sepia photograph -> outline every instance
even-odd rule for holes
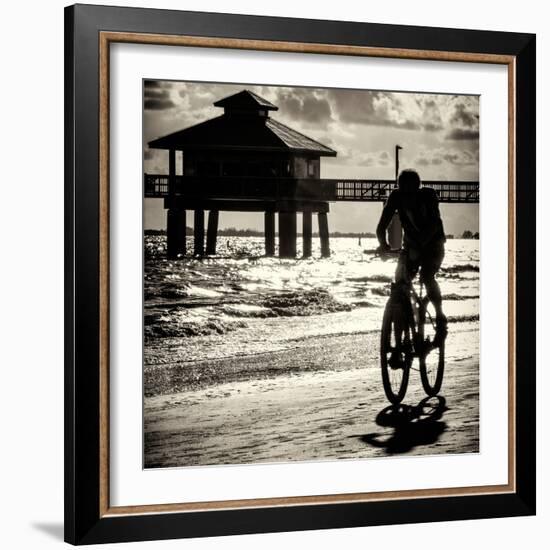
[[[479,268],[479,96],[381,90],[295,87],[252,83],[218,83],[145,79],[143,83],[143,351],[143,467],[157,468],[462,454],[479,452]]]

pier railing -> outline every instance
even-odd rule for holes
[[[395,187],[395,180],[284,178],[258,177],[219,177],[175,176],[174,195],[192,198],[219,199],[274,200],[304,200],[333,202],[338,201],[384,202]],[[479,182],[471,181],[424,181],[422,185],[434,188],[438,194],[440,202],[453,203],[479,203]],[[146,198],[161,198],[169,196],[169,176],[160,174],[144,174],[144,194]]]

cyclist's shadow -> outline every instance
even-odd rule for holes
[[[425,398],[415,406],[405,405],[390,405],[379,412],[376,418],[376,423],[380,426],[386,428],[393,428],[393,433],[389,435],[386,433],[370,433],[359,437],[363,442],[374,447],[383,448],[387,454],[399,454],[407,452],[418,446],[434,444],[447,428],[447,424],[440,420],[447,409],[445,397],[439,396]]]

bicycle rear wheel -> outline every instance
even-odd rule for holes
[[[422,347],[419,354],[419,363],[421,380],[424,390],[428,396],[432,397],[438,394],[441,388],[444,374],[445,352],[445,338],[441,338],[437,346],[433,344],[436,334],[435,312],[431,303],[428,300],[420,310],[419,321],[419,335]]]
[[[412,333],[411,318],[408,312],[410,305],[407,301],[400,302],[390,298],[384,312],[381,335],[381,363],[383,387],[388,400],[393,404],[399,404],[403,399],[407,389],[411,364],[413,359]]]

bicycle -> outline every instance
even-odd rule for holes
[[[403,284],[392,283],[390,297],[385,307],[382,325],[380,350],[383,387],[386,395],[390,402],[395,405],[400,403],[406,394],[410,372],[414,358],[419,358],[419,368],[422,385],[427,395],[432,397],[438,394],[441,388],[443,379],[445,354],[445,337],[439,338],[439,342],[434,343],[436,332],[436,319],[433,305],[427,296],[423,294],[424,285],[420,276],[419,281],[419,292],[415,290],[413,283]],[[379,255],[396,255],[400,250],[387,253]]]

